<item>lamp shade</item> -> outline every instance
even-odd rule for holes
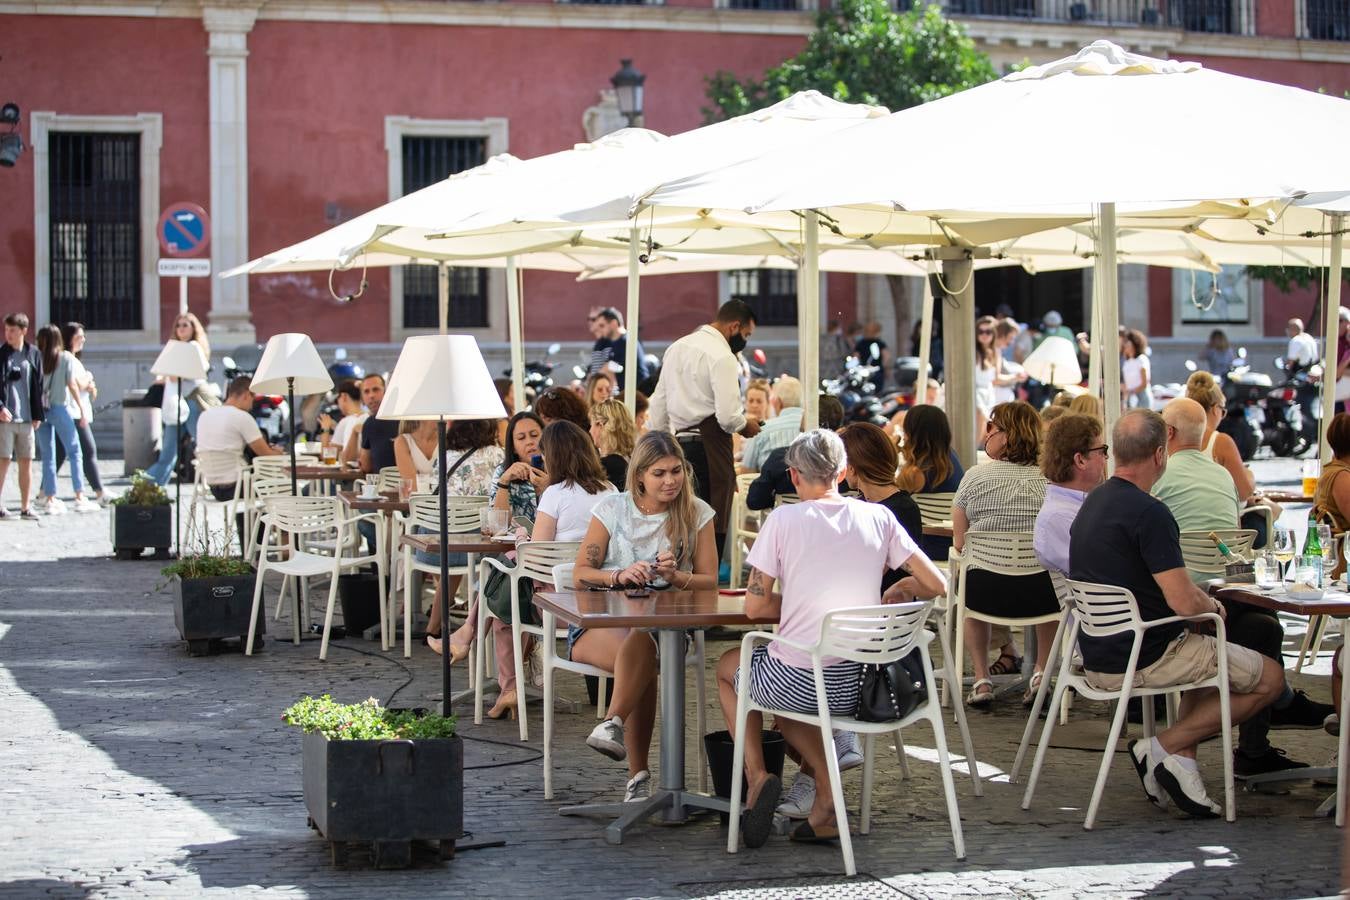
[[[476,341],[472,336],[440,334],[410,337],[406,340],[380,405],[379,419],[467,420],[505,418],[506,412]]]
[[[187,380],[201,380],[206,378],[206,365],[200,346],[194,341],[169,340],[151,367],[151,372],[157,376],[172,377]]]
[[[1057,336],[1049,336],[1024,360],[1023,366],[1029,376],[1045,384],[1061,385],[1078,383],[1083,379],[1075,346],[1070,340]]]
[[[301,395],[323,393],[333,387],[333,381],[308,335],[297,333],[281,333],[273,336],[268,342],[251,383],[252,390],[261,393],[284,393],[288,388],[288,379],[293,379],[294,394]]]

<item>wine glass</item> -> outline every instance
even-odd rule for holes
[[[1296,543],[1295,536],[1291,530],[1284,526],[1276,526],[1272,542],[1275,557],[1281,564],[1283,568],[1280,580],[1284,581],[1288,574],[1289,564],[1294,558],[1296,551]]]

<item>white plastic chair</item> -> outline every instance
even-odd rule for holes
[[[917,493],[910,495],[920,510],[922,524],[926,526],[950,522],[952,518],[952,511],[955,494],[951,492],[939,492],[935,493]]]
[[[235,530],[234,519],[235,508],[244,502],[247,484],[243,453],[229,450],[209,450],[197,449],[194,461],[195,476],[189,510],[187,546],[192,546],[194,533],[197,527],[197,517],[200,510],[203,542],[210,546],[210,511],[213,507],[224,509],[224,547],[227,553]],[[231,497],[224,501],[217,501],[211,486],[228,486],[232,488]],[[241,555],[247,548],[241,545]]]
[[[1335,823],[1338,828],[1344,826],[1347,800],[1347,784],[1350,780],[1350,713],[1350,690],[1342,689],[1340,707],[1338,711],[1340,725],[1337,743],[1338,748],[1337,759],[1337,781]],[[1341,672],[1350,671],[1350,641],[1336,650],[1341,654]]]
[[[800,496],[794,493],[779,494],[774,497],[774,507],[775,509],[781,506],[794,504],[802,502]]]
[[[964,547],[959,554],[953,549],[949,558],[951,566],[948,584],[948,601],[945,622],[953,632],[958,674],[964,675],[965,662],[963,625],[966,618],[1013,627],[1022,627],[1062,620],[1062,610],[1037,616],[1009,617],[996,616],[971,609],[966,605],[967,576],[969,572],[976,569],[1005,575],[1026,576],[1046,571],[1034,553],[1032,532],[966,532]],[[957,680],[951,685],[956,695],[955,704],[964,704],[963,680]]]
[[[745,560],[749,550],[758,534],[759,513],[748,509],[746,502],[747,491],[751,483],[758,477],[757,473],[737,475],[735,494],[732,499],[731,516],[730,552],[729,556],[730,578],[729,585],[731,589],[739,589],[743,584]],[[754,528],[746,527],[753,520]]]
[[[409,514],[395,513],[395,520],[399,529],[409,534],[418,527],[435,536],[441,532],[440,497],[436,494],[413,494],[408,498]],[[480,526],[479,511],[486,506],[486,496],[452,496],[447,498],[447,534],[478,533]],[[439,562],[427,564],[416,561],[411,547],[404,546],[402,556],[405,659],[411,656],[411,626],[414,595],[412,588],[412,575],[414,571],[435,575],[440,575]],[[474,597],[473,570],[467,564],[463,566],[451,566],[448,571],[450,575],[465,575],[468,582],[466,597]],[[448,623],[443,622],[441,627],[447,646],[449,631]],[[396,610],[390,606],[389,619],[392,623],[396,618]],[[471,654],[478,651],[471,648]]]
[[[859,832],[870,833],[875,734],[894,733],[903,775],[908,766],[901,732],[904,727],[925,719],[933,729],[956,858],[965,859],[964,840],[939,700],[928,645],[935,635],[923,628],[930,611],[928,601],[858,607],[832,611],[822,620],[820,640],[812,647],[765,632],[750,632],[742,639],[727,852],[738,852],[747,717],[753,710],[818,726],[826,752],[829,786],[832,791],[846,875],[857,874],[837,757],[833,750],[832,729],[848,730],[865,735]],[[903,658],[916,648],[920,651],[927,683],[927,699],[900,721],[876,723],[831,714],[825,693],[822,658],[830,657],[870,664],[885,664]],[[793,711],[784,711],[758,705],[750,697],[750,658],[756,643],[779,643],[811,654],[817,697],[817,711],[814,715]],[[975,760],[971,753],[967,760],[977,796],[983,794]]]
[[[475,724],[482,723],[486,655],[485,651],[489,620],[499,618],[488,606],[483,591],[491,570],[502,572],[510,581],[511,597],[517,596],[521,579],[528,578],[545,585],[552,581],[554,567],[576,559],[581,542],[525,542],[517,545],[514,565],[492,557],[485,557],[478,561],[478,609],[476,643],[479,649],[476,672],[474,715]],[[542,641],[546,634],[543,628],[530,622],[521,622],[518,615],[512,615],[513,659],[517,683],[519,732],[521,741],[528,740],[526,705],[527,691],[531,686],[525,676],[523,646],[523,635],[528,634]]]
[[[376,475],[377,488],[380,492],[397,491],[401,490],[401,475],[397,466],[381,468]]]
[[[1185,565],[1189,573],[1204,579],[1222,577],[1225,573],[1226,561],[1209,535],[1210,530],[1180,532],[1180,544]],[[1249,529],[1221,529],[1213,531],[1231,551],[1251,560],[1256,531]]]
[[[569,671],[585,676],[593,676],[599,679],[597,710],[597,719],[601,719],[607,706],[606,695],[608,680],[613,678],[613,673],[595,666],[575,661],[557,654],[555,640],[545,640],[543,644],[544,674],[543,697],[543,762],[545,799],[553,800],[552,742],[554,727],[554,707],[555,673],[559,670]],[[554,565],[553,580],[556,589],[562,591],[574,589],[573,577],[574,563]],[[541,631],[547,635],[551,629],[556,631],[556,618],[552,613],[541,609],[542,624]]]
[[[1136,600],[1130,591],[1119,587],[1067,580],[1072,616],[1071,639],[1075,645],[1081,636],[1100,638],[1133,634],[1132,644],[1121,688],[1115,692],[1094,688],[1081,672],[1075,671],[1068,654],[1060,654],[1060,666],[1051,710],[1059,704],[1065,691],[1071,688],[1089,699],[1104,701],[1114,700],[1117,704],[1084,824],[1085,831],[1092,829],[1119,738],[1124,727],[1129,699],[1134,696],[1143,698],[1144,737],[1152,738],[1154,729],[1152,695],[1217,686],[1220,695],[1225,798],[1225,819],[1235,821],[1232,728],[1225,627],[1222,617],[1215,612],[1189,616],[1172,616],[1145,621],[1141,618]],[[1137,688],[1133,684],[1144,634],[1148,628],[1166,624],[1191,621],[1213,622],[1217,644],[1218,669],[1216,675],[1193,682],[1158,688]],[[1055,715],[1046,719],[1022,803],[1023,810],[1029,808],[1055,725]]]
[[[284,575],[282,591],[284,597],[288,578],[306,579],[322,575],[329,575],[330,581],[319,659],[326,659],[339,576],[344,571],[375,563],[379,574],[381,621],[382,630],[386,629],[384,556],[381,552],[364,556],[344,556],[341,551],[327,557],[297,549],[305,536],[332,530],[340,530],[362,519],[372,518],[369,514],[343,519],[340,502],[334,497],[283,497],[269,499],[264,519],[265,529],[262,545],[266,548],[269,532],[276,532],[289,538],[289,547],[278,548],[286,553],[284,558],[273,560],[268,552],[261,553],[259,560],[246,654],[251,656],[266,574],[273,571]],[[297,616],[293,626],[295,644],[300,642],[299,619]]]

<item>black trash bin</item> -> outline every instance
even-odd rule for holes
[[[730,731],[722,730],[705,735],[704,739],[707,758],[715,795],[728,800],[731,795],[731,773],[734,756],[734,744]],[[763,730],[761,734],[766,768],[771,773],[781,778],[786,754],[786,743],[780,731]],[[742,777],[742,803],[748,786]],[[728,821],[728,815],[722,812],[721,817],[724,824]]]
[[[343,616],[343,622],[347,635],[360,636],[367,628],[380,623],[378,575],[367,571],[339,576],[339,594]]]

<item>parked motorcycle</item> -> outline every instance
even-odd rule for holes
[[[334,352],[334,361],[326,368],[335,386],[323,394],[316,394],[305,397],[299,411],[299,430],[308,437],[318,433],[320,415],[327,414],[336,420],[342,417],[337,404],[337,386],[345,381],[354,379],[358,381],[366,375],[363,367],[349,360],[346,347],[337,347]]]
[[[255,393],[251,413],[265,439],[270,443],[285,443],[289,437],[288,432],[289,406],[284,395]],[[231,355],[224,356],[222,360],[226,390],[230,382],[240,376],[252,376],[260,362],[264,347],[258,344],[236,346]]]
[[[524,366],[524,385],[527,391],[532,390],[536,396],[554,385],[552,374],[556,366],[552,359],[561,349],[561,343],[554,342],[548,346],[545,357],[541,360],[535,360],[527,361]],[[503,374],[508,377],[513,377],[512,367],[508,367],[503,370]],[[583,369],[580,377],[584,377],[585,370]]]
[[[885,405],[877,393],[874,379],[879,367],[860,364],[855,358],[850,357],[846,362],[845,372],[840,378],[822,380],[822,390],[838,398],[844,409],[846,422],[870,422],[884,427],[900,405],[895,397],[889,398],[895,409],[888,415],[884,414]]]

